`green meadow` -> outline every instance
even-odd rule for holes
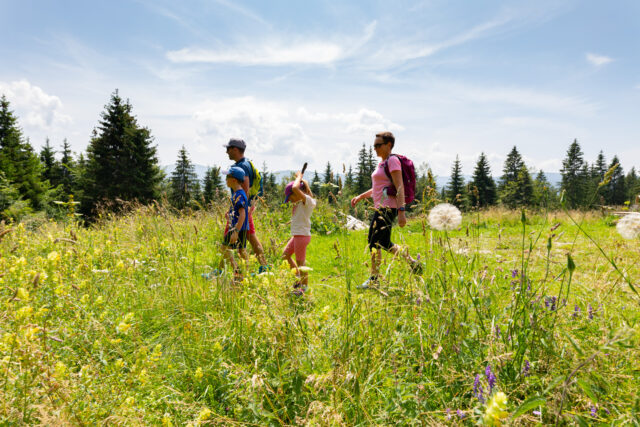
[[[615,232],[615,218],[598,212],[526,212],[498,210],[465,213],[461,228],[448,232],[431,230],[424,214],[415,213],[405,228],[394,227],[393,241],[407,246],[413,256],[419,255],[425,269],[420,276],[412,275],[404,262],[385,255],[379,289],[357,290],[356,286],[368,277],[369,257],[365,231],[345,231],[334,222],[339,218],[334,207],[322,202],[313,217],[315,233],[308,250],[309,289],[302,297],[291,294],[294,275],[278,258],[289,234],[289,209],[259,207],[255,223],[272,269],[265,275],[251,275],[258,267],[254,257],[250,257],[242,285],[234,284],[230,272],[210,281],[201,276],[217,266],[224,215],[216,208],[179,216],[158,204],[115,216],[107,215],[89,229],[70,221],[2,225],[0,272],[2,305],[0,309],[0,415],[2,424],[229,425],[435,425],[638,424],[640,417],[640,327],[640,299],[634,289],[640,285],[640,240],[624,240]],[[507,401],[495,402],[501,392]]]

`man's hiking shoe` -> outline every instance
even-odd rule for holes
[[[371,276],[361,284],[357,286],[357,289],[369,289],[370,287],[377,286],[378,284],[378,278],[375,276]]]
[[[223,271],[220,269],[215,269],[209,273],[203,273],[202,276],[204,279],[209,280],[215,277],[218,277],[222,275]]]
[[[259,265],[258,274],[260,274],[266,272],[271,269],[269,265],[261,265],[260,267]]]
[[[419,262],[421,261],[415,260],[417,261],[412,262],[411,266],[411,270],[413,274],[417,275],[421,275],[423,271],[423,265]]]

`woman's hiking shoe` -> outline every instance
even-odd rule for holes
[[[357,289],[367,289],[373,286],[377,286],[378,284],[378,277],[376,276],[371,276],[361,284],[357,286]]]
[[[416,260],[411,263],[411,270],[413,274],[417,275],[421,275],[423,271],[423,267],[420,261]]]
[[[204,279],[209,280],[215,277],[218,277],[222,275],[223,271],[220,269],[215,269],[209,273],[202,273],[202,275],[201,275]]]

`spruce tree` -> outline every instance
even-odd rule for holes
[[[345,176],[344,187],[343,193],[348,194],[354,194],[355,179],[351,165],[350,164],[347,172]]]
[[[371,188],[371,176],[370,167],[369,163],[368,156],[365,144],[363,143],[362,147],[358,154],[358,160],[356,176],[356,192],[359,194],[364,192]]]
[[[618,157],[614,156],[609,166],[609,170],[616,165],[618,165],[612,174],[609,182],[606,186],[605,195],[605,202],[609,205],[622,205],[627,199],[627,192],[624,173]]]
[[[608,169],[606,164],[606,160],[602,150],[599,153],[595,163],[593,167],[594,175],[595,178],[599,178],[599,183],[604,177],[604,176]]]
[[[490,166],[486,155],[482,152],[477,162],[472,179],[471,184],[474,190],[469,193],[469,198],[472,206],[485,207],[495,205],[497,196],[496,191],[496,185],[491,175]]]
[[[628,174],[626,175],[625,180],[625,184],[627,191],[627,200],[632,204],[634,204],[637,196],[640,195],[640,180],[636,172],[635,167],[632,167]]]
[[[62,155],[59,166],[60,183],[62,186],[63,193],[68,196],[75,191],[75,177],[73,171],[76,166],[70,146],[66,139],[64,139],[62,149]]]
[[[204,186],[203,196],[206,203],[209,203],[218,199],[222,191],[222,180],[219,166],[215,166],[207,168],[203,182]]]
[[[333,171],[330,162],[327,162],[327,163],[323,177],[323,184],[332,184],[334,181]]]
[[[199,198],[200,190],[199,181],[193,165],[184,146],[183,145],[179,152],[175,168],[170,177],[170,188],[169,199],[173,206],[180,209],[186,208],[192,200]]]
[[[465,193],[465,188],[464,177],[462,176],[462,172],[461,163],[458,154],[452,167],[451,177],[447,186],[447,196],[450,202],[451,203],[460,208],[463,206],[464,199]]]
[[[43,197],[48,187],[41,181],[41,163],[28,140],[24,140],[23,136],[13,112],[9,109],[10,105],[4,94],[0,99],[0,170],[4,175],[6,182],[19,192],[19,196],[28,201],[32,208],[38,210],[43,208]]]
[[[49,138],[46,138],[45,143],[40,152],[39,158],[42,165],[42,178],[48,181],[52,187],[57,187],[60,181],[59,177],[59,165],[56,160],[55,155],[55,150],[51,147],[50,143]]]
[[[81,210],[86,215],[91,215],[99,202],[117,199],[128,201],[136,200],[142,203],[148,203],[157,197],[162,176],[156,155],[156,147],[152,145],[153,141],[148,128],[139,126],[135,117],[132,113],[132,105],[127,101],[123,101],[116,89],[101,115],[98,127],[94,131],[87,151],[86,166],[81,185],[82,193]]]
[[[584,175],[584,168],[585,164],[582,151],[578,142],[574,139],[567,152],[567,157],[563,160],[561,172],[562,175],[561,188],[565,193],[565,199],[567,206],[572,209],[584,206],[587,202],[588,181],[589,177]]]
[[[317,171],[314,171],[314,175],[310,184],[310,188],[313,194],[315,195],[319,195],[320,189],[320,185],[321,183],[319,175]]]
[[[528,205],[533,203],[533,184],[528,170],[520,154],[515,145],[505,160],[503,168],[503,174],[500,181],[500,196],[501,202],[511,209]]]

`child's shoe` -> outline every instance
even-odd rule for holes
[[[202,275],[201,275],[204,279],[209,280],[215,277],[218,277],[222,275],[223,271],[220,269],[215,269],[209,273],[202,273]]]
[[[260,267],[259,265],[258,274],[260,274],[266,272],[271,269],[271,266],[267,265],[261,265]]]
[[[423,267],[420,261],[416,260],[411,263],[411,270],[413,274],[417,275],[421,275],[423,271]]]
[[[357,286],[357,289],[368,289],[373,286],[377,286],[378,284],[378,277],[376,276],[371,276],[361,284]]]

